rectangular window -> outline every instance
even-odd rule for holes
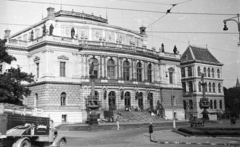
[[[183,89],[183,92],[186,92],[186,85],[183,81],[182,85]]]
[[[185,68],[181,68],[181,73],[182,77],[185,77]]]
[[[66,66],[65,68],[66,63],[64,62],[60,62],[60,77],[65,77],[66,75],[65,76],[65,72]]]
[[[188,67],[188,77],[191,77],[192,75],[192,67],[190,67],[192,66]]]
[[[39,77],[39,63],[36,63],[36,75],[38,79]]]
[[[189,82],[189,92],[193,92],[193,86],[192,82]]]
[[[67,115],[62,115],[62,122],[67,122]]]

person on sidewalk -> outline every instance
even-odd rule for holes
[[[149,128],[150,140],[151,141],[152,141],[151,136],[152,132],[153,134],[153,129],[152,122],[150,122]]]
[[[120,117],[118,113],[117,114],[116,118],[117,130],[121,129],[120,128],[119,121]]]

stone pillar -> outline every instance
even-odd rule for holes
[[[156,73],[156,69],[155,65],[157,64],[153,63],[152,62],[153,67],[152,65],[152,75],[153,73],[152,78],[152,82],[154,83],[156,78],[155,77]]]

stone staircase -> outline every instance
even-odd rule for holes
[[[143,111],[139,112],[135,111],[128,112],[130,111],[119,111],[121,114],[120,118],[120,122],[158,122],[166,120],[164,119],[159,116],[150,116],[149,112],[147,111]]]

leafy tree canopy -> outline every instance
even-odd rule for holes
[[[0,39],[0,63],[5,62],[9,64],[11,64],[12,61],[16,61],[16,58],[8,54],[8,52],[6,52],[6,48],[5,44],[7,40],[5,39],[1,40],[3,39]]]
[[[240,104],[240,87],[233,87],[228,89],[224,87],[225,103],[225,107],[227,111],[230,111],[235,114],[239,114],[240,112],[240,108],[239,110]]]
[[[24,82],[31,83],[35,80],[33,80],[34,76],[31,74],[26,73],[21,71],[20,67],[18,66],[17,68],[13,68],[13,67],[7,70],[5,73],[1,74],[0,75],[0,102],[16,104],[22,104],[22,102],[21,102],[24,96],[26,96],[30,95],[31,92],[29,88],[22,84]],[[16,62],[16,58],[10,55],[6,52],[6,48],[5,46],[6,40],[1,40],[0,38],[0,63],[3,62],[7,62],[5,63],[11,64],[11,62],[15,60]]]

